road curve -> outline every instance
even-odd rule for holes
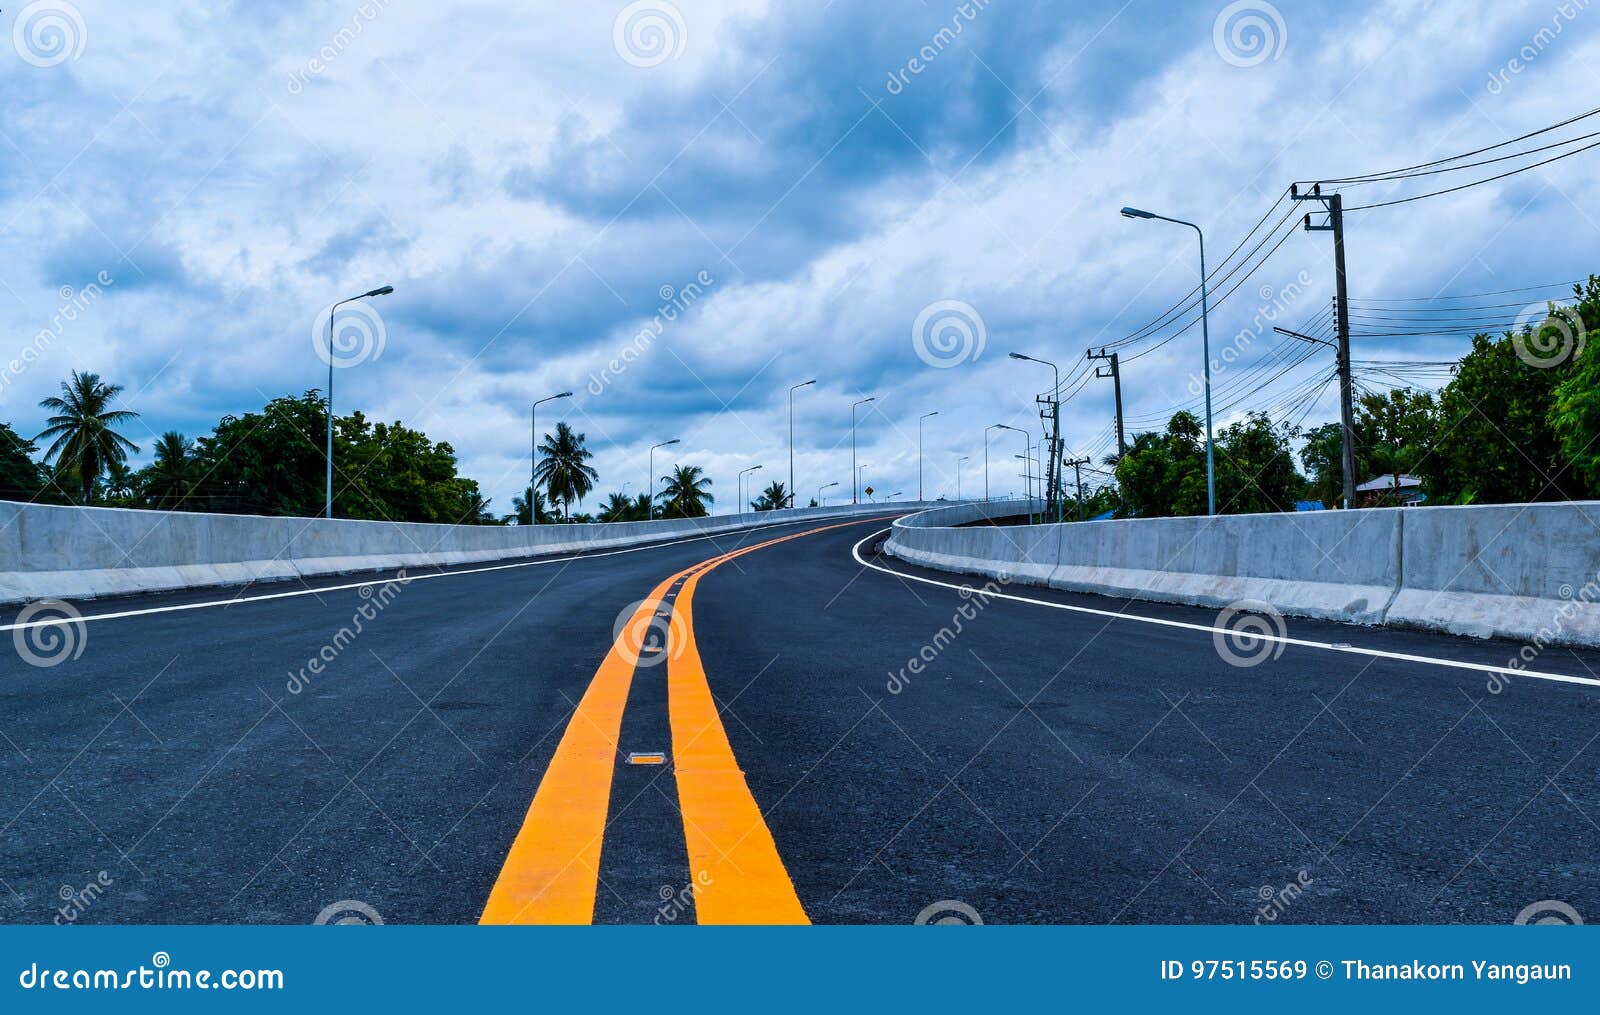
[[[64,889],[104,885],[76,922],[309,922],[337,905],[360,902],[389,922],[903,923],[946,916],[990,922],[1507,922],[1539,899],[1600,912],[1600,689],[1533,679],[1492,686],[1485,673],[1446,663],[1502,665],[1518,646],[1290,619],[1284,641],[1244,646],[1214,633],[1214,611],[1002,587],[921,570],[875,555],[887,519],[809,523],[618,553],[387,583],[389,576],[241,590],[276,597],[212,606],[241,592],[189,592],[77,605],[94,620],[62,629],[82,652],[53,666],[29,666],[17,651],[0,656],[0,914],[11,923],[57,920]],[[1595,680],[1600,653],[1549,649],[1538,668]]]

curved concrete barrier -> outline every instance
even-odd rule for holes
[[[884,549],[912,563],[1079,592],[1216,607],[1254,600],[1282,613],[1355,623],[1412,626],[1460,634],[1526,639],[1539,644],[1600,645],[1600,502],[1494,506],[1390,508],[1342,511],[1121,520],[1016,527],[964,526],[985,519],[1022,514],[1027,505],[1005,502],[939,508],[898,520]]]
[[[446,525],[86,508],[0,502],[0,603],[45,598],[74,599],[339,573],[460,564],[621,548],[687,537],[715,534],[808,519],[841,518],[916,508],[919,504],[870,504],[625,523],[553,524],[528,527]]]

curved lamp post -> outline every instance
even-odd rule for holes
[[[1206,274],[1203,230],[1194,223],[1125,206],[1121,211],[1122,216],[1132,219],[1153,219],[1189,227],[1195,230],[1199,239],[1200,271],[1200,288],[1202,304],[1202,321],[1206,426],[1206,451],[1208,502],[1208,515],[1216,514],[1211,389],[1211,369],[1209,349],[1207,273]]]
[[[327,435],[326,454],[325,518],[332,519],[333,493],[333,378],[335,358],[334,347],[334,324],[338,308],[344,304],[363,299],[391,294],[395,291],[392,285],[386,285],[337,302],[330,309],[328,348]]]

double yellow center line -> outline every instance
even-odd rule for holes
[[[645,627],[650,625],[675,585],[684,581],[672,608],[680,614],[668,627],[668,702],[674,770],[684,827],[688,867],[694,878],[696,916],[701,924],[803,924],[809,922],[763,816],[749,790],[725,732],[693,635],[692,596],[702,575],[739,556],[797,538],[866,522],[859,520],[786,535],[708,559],[663,580],[637,608],[608,651],[567,726],[479,919],[482,924],[583,924],[592,922],[621,725]]]

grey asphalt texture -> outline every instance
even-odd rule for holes
[[[1291,646],[1251,667],[1230,664],[1209,634],[968,594],[859,567],[850,550],[888,524],[877,520],[805,536],[733,559],[701,579],[694,606],[696,640],[729,737],[807,913],[815,923],[910,923],[926,910],[960,902],[988,923],[1510,923],[1529,903],[1559,899],[1586,915],[1600,911],[1600,689],[1521,679],[1492,694],[1482,673]],[[337,635],[381,596],[328,588],[353,578],[78,603],[85,615],[316,587],[318,594],[85,623],[80,657],[41,669],[0,644],[0,921],[50,922],[73,890],[102,883],[76,923],[309,923],[332,904],[358,900],[392,923],[475,922],[567,722],[610,644],[618,615],[672,573],[735,547],[816,526],[812,523],[616,554],[415,581],[397,589],[352,638]],[[617,766],[595,922],[651,922],[665,897],[691,883],[671,767]],[[1518,645],[1288,619],[1290,636],[1501,666]],[[670,748],[664,666],[640,667],[623,721],[621,752]],[[1011,587],[1004,591],[1053,602],[1212,625],[1216,611]],[[1586,677],[1600,673],[1600,653],[1546,648],[1537,667]],[[905,575],[980,587],[982,583],[871,557]],[[295,675],[337,642],[325,671],[300,681]]]

